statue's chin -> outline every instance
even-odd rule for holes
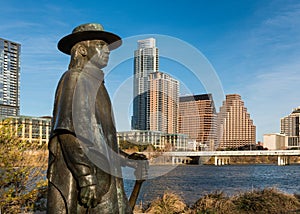
[[[107,63],[102,63],[97,66],[101,69],[107,66]]]

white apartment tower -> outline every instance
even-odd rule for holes
[[[177,133],[178,129],[177,116],[178,118],[179,88],[179,82],[166,73],[159,72],[159,52],[154,38],[149,38],[147,39],[138,41],[138,48],[134,54],[134,96],[133,105],[132,128],[134,130],[144,130],[159,131],[167,133]]]
[[[134,79],[133,85],[134,87],[133,94],[134,97],[133,104],[132,129],[139,130],[150,130],[149,109],[149,77],[150,73],[157,72],[159,71],[159,52],[156,46],[156,42],[154,38],[147,38],[149,39],[139,40],[138,43],[138,49],[134,53]]]
[[[15,116],[19,115],[20,107],[20,44],[0,38],[0,116]]]

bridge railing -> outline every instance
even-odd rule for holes
[[[161,153],[161,155],[168,156],[189,156],[187,157],[196,156],[204,156],[202,157],[208,156],[206,157],[213,156],[279,156],[277,155],[284,156],[300,156],[300,150],[255,150],[251,151],[200,151],[196,152],[190,151],[170,152],[165,152]]]

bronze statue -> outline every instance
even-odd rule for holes
[[[71,56],[69,68],[62,76],[56,90],[52,124],[52,130],[49,145],[49,154],[48,177],[49,183],[48,190],[47,213],[132,213],[132,209],[125,194],[121,170],[121,166],[128,165],[133,165],[137,166],[136,162],[130,163],[129,159],[142,160],[146,167],[145,157],[137,154],[129,155],[118,150],[116,132],[110,99],[104,84],[104,75],[102,69],[107,65],[110,51],[119,47],[122,43],[120,37],[112,33],[104,31],[100,24],[84,24],[75,28],[70,35],[66,36],[59,41],[58,46],[59,50]],[[142,176],[137,180],[145,180]]]

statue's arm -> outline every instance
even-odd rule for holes
[[[72,174],[75,178],[77,182],[80,189],[80,201],[88,207],[95,207],[100,196],[97,193],[97,189],[96,170],[95,166],[89,160],[86,156],[80,143],[78,139],[73,135],[68,133],[66,134],[58,134],[57,136],[60,143],[65,161]]]
[[[146,156],[144,154],[140,154],[135,152],[136,153],[129,154],[120,149],[119,150],[119,154],[123,156],[125,158],[127,158],[133,160],[147,160]]]
[[[123,156],[126,159],[122,162],[123,164],[123,166],[127,166],[130,167],[135,168],[135,175],[137,180],[145,180],[148,176],[149,163],[147,157],[143,154],[135,153],[129,154],[119,149],[119,154]]]
[[[75,178],[78,182],[78,184],[80,187],[84,186],[95,185],[97,182],[95,175],[96,175],[96,171],[95,167],[89,160],[86,156],[81,145],[79,141],[74,135],[70,134],[59,134],[58,137],[59,141],[61,145],[63,154],[67,165],[70,170]]]

